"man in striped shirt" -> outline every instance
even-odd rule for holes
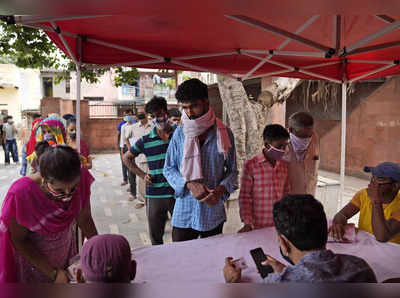
[[[146,182],[147,215],[151,242],[155,245],[163,244],[163,238],[165,226],[168,216],[168,211],[172,215],[175,202],[174,191],[163,175],[163,170],[165,157],[173,132],[173,130],[168,120],[167,103],[165,99],[161,97],[153,97],[146,105],[146,113],[148,113],[154,118],[153,122],[155,126],[151,132],[138,140],[124,156],[124,161],[128,168],[134,172]],[[142,171],[135,162],[135,158],[141,154],[145,154],[148,163],[149,173]]]

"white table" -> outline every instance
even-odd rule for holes
[[[230,256],[234,258],[244,257],[248,266],[242,273],[242,282],[263,282],[258,274],[254,263],[249,253],[252,248],[262,247],[264,252],[286,264],[280,255],[275,229],[270,227],[246,233],[221,235],[209,238],[176,243],[172,243],[161,246],[144,247],[133,250],[133,254],[138,264],[135,283],[220,283],[224,282],[222,271],[224,265],[225,257]],[[327,247],[337,253],[352,254],[360,257],[367,261],[373,269],[379,281],[395,277],[400,277],[400,245],[389,243],[378,243],[370,233],[359,231],[356,237],[356,242],[351,244],[328,243]]]

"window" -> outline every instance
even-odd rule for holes
[[[42,79],[43,89],[43,93],[44,97],[53,97],[53,78],[51,77],[43,77]]]
[[[65,91],[66,93],[70,93],[70,79],[69,78],[65,80]]]

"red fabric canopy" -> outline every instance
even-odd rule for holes
[[[272,75],[312,79],[322,79],[340,82],[344,78],[351,81],[399,74],[400,44],[400,18],[392,15],[338,16],[333,15],[295,16],[282,16],[279,6],[258,5],[242,4],[222,5],[209,1],[184,7],[174,0],[166,7],[163,1],[150,1],[157,9],[145,4],[141,7],[134,1],[121,1],[117,3],[124,3],[130,15],[100,16],[35,17],[30,24],[44,29],[57,46],[73,59],[80,60],[84,66],[125,64],[137,67],[164,69],[176,69],[206,71],[244,78],[267,75]],[[29,23],[28,19],[16,17],[16,22]],[[360,4],[366,1],[348,1],[352,5],[356,2]],[[82,44],[82,54],[80,58],[79,44]],[[77,36],[82,36],[82,43],[78,42]]]

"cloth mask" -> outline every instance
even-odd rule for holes
[[[270,148],[267,150],[266,155],[270,158],[277,161],[281,160],[283,156],[284,156],[286,152],[283,150],[278,149],[270,145]]]
[[[72,139],[76,139],[76,132],[72,132],[74,133],[69,133],[70,138]]]
[[[311,143],[312,137],[306,138],[300,138],[295,135],[291,133],[290,134],[290,140],[293,147],[294,151],[306,151]]]
[[[153,122],[153,123],[156,127],[158,129],[163,130],[167,127],[168,121],[168,116],[163,116],[165,117],[160,117],[154,118],[152,122]]]
[[[146,118],[145,114],[138,114],[137,116],[139,120],[142,120]]]
[[[74,189],[71,193],[67,194],[60,194],[52,190],[48,185],[48,183],[45,183],[44,185],[47,192],[49,192],[55,200],[61,200],[63,202],[68,202],[72,199],[75,189],[74,187]]]

